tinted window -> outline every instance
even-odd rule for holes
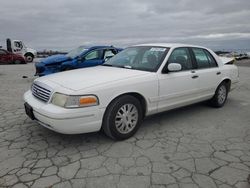
[[[182,68],[182,70],[188,70],[192,69],[192,65],[191,56],[190,56],[188,48],[178,48],[174,50],[170,56],[168,62],[168,64],[172,63],[176,63],[181,64]]]
[[[211,54],[206,50],[204,50],[207,56],[209,61],[210,67],[217,67],[217,64],[215,60]]]
[[[204,50],[203,49],[193,48],[194,56],[195,56],[198,68],[206,68],[210,67],[209,62],[209,60]]]

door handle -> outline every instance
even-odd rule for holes
[[[215,73],[218,75],[219,75],[222,73],[220,72]]]
[[[198,75],[194,75],[193,74],[192,79],[195,79],[199,77]]]

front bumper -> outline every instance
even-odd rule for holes
[[[60,72],[60,70],[61,70],[59,66],[47,66],[42,63],[38,63],[35,65],[36,71],[35,76],[39,76],[39,77],[55,73]]]
[[[39,100],[32,95],[31,91],[27,91],[24,95],[24,99],[33,109],[33,113],[36,121],[43,126],[56,132],[67,134],[76,134],[92,132],[99,131],[102,124],[102,120],[105,109],[101,109],[97,106],[83,108],[71,109],[67,109],[60,107],[54,105],[49,103],[45,103]]]

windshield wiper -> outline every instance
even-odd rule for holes
[[[123,66],[123,68],[132,69],[132,66],[128,65],[124,65],[126,66]]]
[[[132,69],[132,66],[128,65],[120,66],[109,64],[102,64],[102,66],[107,66],[121,68]]]

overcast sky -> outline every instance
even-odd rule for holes
[[[215,49],[250,49],[250,0],[5,0],[1,0],[0,13],[0,43],[3,43],[7,37],[23,40],[26,45],[39,50],[46,49],[63,49],[67,50],[80,45],[89,44],[112,44],[118,46],[125,46],[138,43],[159,42],[179,42],[203,45]]]

